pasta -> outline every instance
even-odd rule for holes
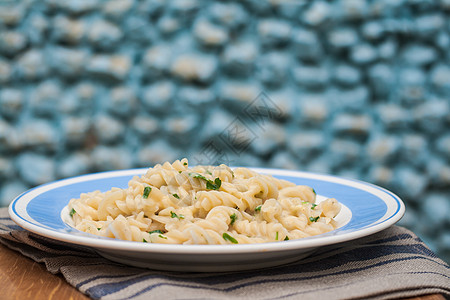
[[[335,230],[337,224],[334,218],[339,212],[341,206],[336,199],[330,198],[316,204],[316,194],[313,188],[261,174],[246,168],[237,168],[233,170],[225,165],[215,166],[196,166],[189,168],[188,161],[186,158],[171,163],[167,162],[155,166],[140,177],[136,176],[131,179],[126,189],[114,188],[106,192],[95,191],[81,194],[79,199],[70,199],[68,206],[75,229],[100,236],[140,242],[176,244],[234,244],[275,242],[302,238]]]

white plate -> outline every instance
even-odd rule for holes
[[[78,198],[81,193],[97,190],[104,192],[113,187],[126,188],[131,177],[144,174],[147,169],[135,169],[97,173],[61,180],[34,188],[18,196],[9,206],[9,214],[17,224],[27,230],[52,239],[93,248],[101,255],[111,260],[125,264],[162,270],[210,272],[246,270],[274,266],[299,260],[309,255],[318,248],[356,239],[378,232],[396,223],[404,214],[405,206],[398,196],[383,188],[364,182],[327,175],[275,169],[254,169],[258,172],[267,174],[296,183],[313,187],[318,195],[318,201],[331,197],[335,198],[343,205],[343,209],[336,218],[340,227],[328,233],[302,239],[268,243],[231,245],[173,245],[124,241],[96,236],[78,231],[67,224],[64,219],[68,214],[66,206],[71,198]]]

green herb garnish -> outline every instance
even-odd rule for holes
[[[278,240],[279,234],[279,232],[277,230],[275,240]]]
[[[183,163],[184,167],[185,166],[189,164],[186,162]]]
[[[76,212],[74,208],[72,208],[72,210],[70,212],[70,216],[73,217],[73,216]]]
[[[102,230],[100,229],[102,228],[97,228],[98,231]]]
[[[176,194],[173,194],[174,197],[178,199],[179,199],[181,198],[177,195],[179,194],[174,193]]]
[[[201,179],[206,181],[206,189],[216,190],[220,190],[219,189],[221,185],[221,181],[220,178],[217,178],[213,181],[200,174],[196,173],[189,173],[189,175],[195,177],[193,178]],[[193,174],[195,175],[192,175]]]
[[[313,209],[318,205],[313,203],[311,206],[311,209]]]
[[[160,234],[157,236],[164,239],[166,239],[168,238]]]
[[[285,241],[289,240],[289,237],[287,235],[284,240]]]
[[[258,205],[255,209],[255,211],[261,211],[261,209],[262,205]]]
[[[317,220],[321,217],[318,216],[316,217],[311,217],[308,219],[312,222],[317,222]]]
[[[152,189],[152,188],[148,186],[144,188],[143,197],[145,199],[147,199]]]
[[[150,231],[149,234],[156,233],[162,234],[164,233],[160,230],[152,230],[154,231]]]
[[[206,186],[207,189],[215,190],[219,190],[220,186],[221,186],[221,182],[220,178],[216,178],[214,181],[214,183],[210,180],[207,181]]]
[[[204,176],[200,174],[196,173],[189,173],[189,176],[192,176],[194,178],[201,179],[207,181],[209,180]]]
[[[183,172],[181,171],[177,171],[181,174]]]
[[[230,225],[234,225],[232,224],[236,221],[237,217],[236,213],[232,213],[234,214],[230,215],[230,219],[231,219]]]
[[[184,219],[184,216],[182,214],[178,215],[172,211],[169,213],[171,214],[171,218]]]
[[[313,193],[316,195],[317,195],[316,190],[315,192],[314,188],[312,188]]]
[[[229,241],[234,244],[238,244],[238,241],[234,238],[228,234],[227,233],[223,233],[223,239]]]
[[[144,243],[148,243],[147,242],[144,238],[143,241]]]

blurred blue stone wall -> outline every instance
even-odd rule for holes
[[[285,1],[115,0],[30,0],[4,1],[0,2],[0,202],[4,207],[18,194],[31,187],[61,178],[92,172],[135,167],[148,167],[160,162],[186,156],[194,163],[223,161],[234,165],[274,167],[329,173],[368,181],[390,189],[406,200],[407,212],[400,224],[413,230],[448,262],[450,255],[450,0],[398,0]]]

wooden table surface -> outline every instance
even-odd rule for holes
[[[37,263],[21,254],[6,247],[0,243],[0,299],[8,300],[11,299],[56,299],[54,300],[67,299],[80,300],[89,298],[67,283],[61,275],[54,275],[47,271],[44,264]]]
[[[67,283],[61,275],[54,275],[47,271],[44,264],[37,263],[21,254],[6,247],[0,243],[0,299],[4,300],[15,299],[53,299],[57,300],[62,299],[69,299],[78,300],[90,298],[83,294]],[[411,300],[446,300],[442,295],[435,294],[412,298],[405,298]]]

